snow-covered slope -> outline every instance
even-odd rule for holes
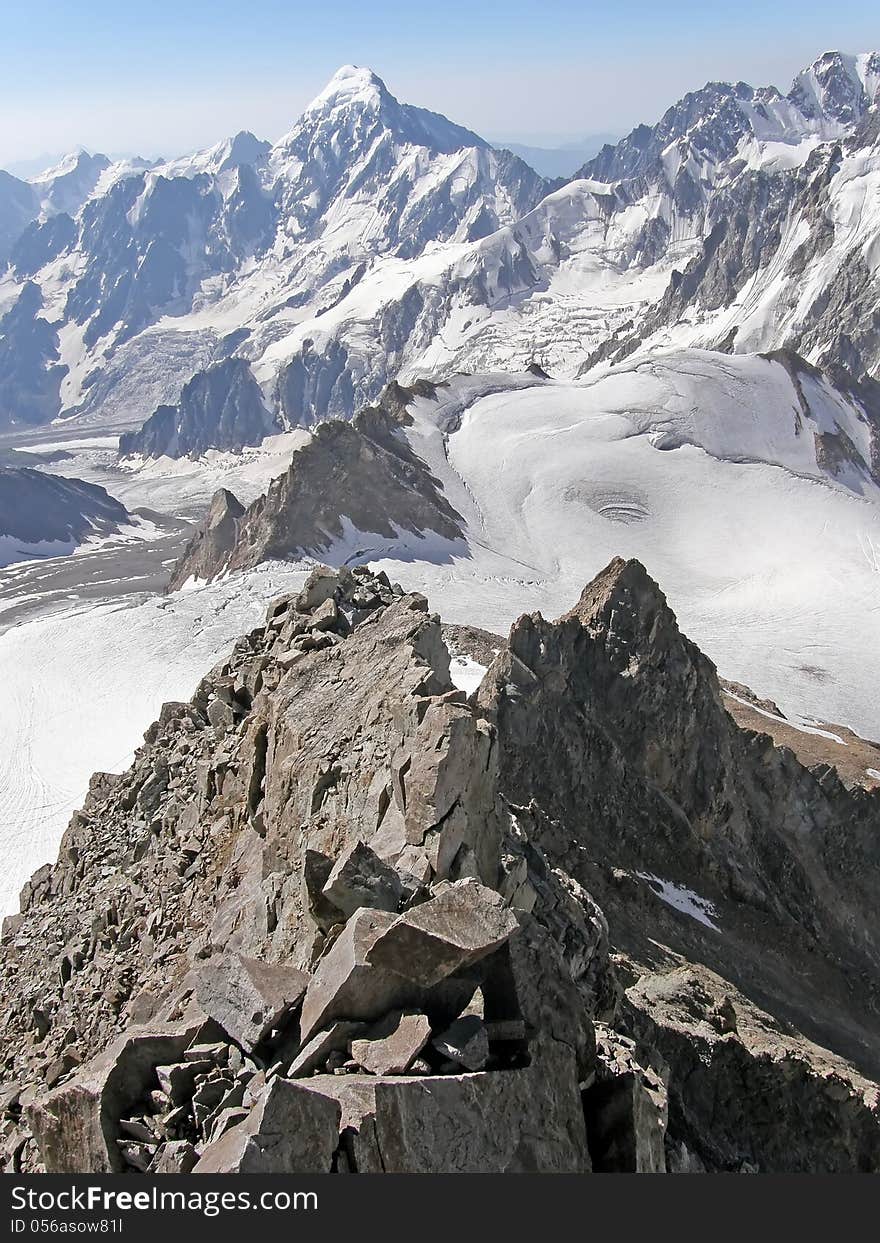
[[[500,373],[461,377],[410,403],[399,434],[443,487],[443,495],[464,522],[465,539],[400,530],[396,537],[356,529],[343,512],[343,535],[320,552],[321,561],[369,561],[409,588],[425,590],[446,620],[502,632],[524,610],[558,616],[593,575],[615,555],[636,556],[661,580],[684,628],[730,678],[774,699],[792,722],[834,719],[871,738],[880,735],[873,657],[880,621],[880,492],[867,467],[870,427],[858,403],[835,390],[823,376],[783,359],[680,351],[566,383]],[[0,840],[15,862],[5,880],[10,890],[31,868],[48,859],[93,769],[121,769],[163,699],[188,695],[209,663],[257,620],[267,599],[301,580],[304,562],[273,562],[162,598],[24,623],[0,636],[0,663],[6,694],[0,732],[0,784],[8,794],[0,813]]]
[[[349,66],[339,71],[287,135],[272,147],[245,133],[189,158],[148,168],[97,167],[104,157],[81,157],[43,176],[43,213],[27,234],[0,289],[0,307],[12,304],[25,277],[32,277],[44,294],[45,318],[57,328],[64,376],[54,412],[80,412],[123,425],[142,421],[159,403],[174,404],[184,383],[206,364],[238,349],[250,362],[304,318],[317,318],[346,296],[379,258],[418,262],[427,248],[471,242],[515,221],[539,201],[547,184],[519,159],[438,115],[398,102],[372,72]],[[292,423],[309,424],[326,412],[322,393],[334,386],[331,378],[313,375],[301,357],[283,374],[276,374],[267,396]],[[339,394],[353,412],[355,386],[348,379]],[[17,421],[14,400],[0,391],[7,421]]]
[[[812,362],[841,363],[856,375],[877,368],[877,93],[880,57],[826,53],[800,75],[790,91],[713,83],[684,97],[653,127],[641,126],[614,147],[605,148],[575,180],[545,197],[548,186],[521,161],[438,115],[398,102],[374,73],[349,66],[339,71],[287,135],[272,147],[244,132],[196,155],[147,169],[105,168],[79,212],[36,220],[0,288],[0,311],[12,305],[27,278],[40,286],[44,318],[56,329],[61,380],[53,407],[96,425],[135,426],[161,405],[174,405],[191,376],[233,353],[249,363],[272,414],[292,425],[352,414],[389,381],[456,370],[521,369],[534,359],[561,377],[629,354],[646,340],[747,350],[795,347]],[[15,420],[17,399],[0,388],[0,416]],[[53,193],[60,197],[68,173],[54,172]]]

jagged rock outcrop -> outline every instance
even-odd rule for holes
[[[203,581],[271,559],[291,559],[308,554],[319,555],[347,533],[395,539],[401,530],[453,540],[463,538],[461,517],[443,496],[442,486],[399,433],[400,424],[407,423],[406,398],[416,392],[423,394],[432,388],[423,382],[417,389],[403,389],[395,383],[387,387],[380,405],[362,410],[352,423],[333,420],[317,427],[310,443],[294,453],[290,467],[242,514],[236,516],[228,493],[215,496],[205,524],[198,530],[172,572],[168,589],[175,590],[194,577]]]
[[[18,239],[39,211],[39,199],[34,187],[0,168],[0,271],[5,269],[11,250]]]
[[[213,496],[205,519],[189,543],[181,561],[174,570],[173,587],[181,587],[189,581],[203,581],[217,576],[218,568],[226,565],[236,544],[239,523],[246,512],[245,508],[228,489],[220,488]]]
[[[846,791],[827,770],[812,774],[763,736],[739,730],[724,709],[713,667],[680,633],[662,594],[638,563],[615,562],[586,589],[575,609],[557,622],[521,617],[474,697],[453,689],[440,624],[423,600],[365,569],[314,570],[300,593],[271,603],[265,625],[242,638],[186,704],[167,704],[126,775],[96,775],[85,808],[72,819],[55,866],[42,868],[23,889],[21,914],[4,922],[1,963],[5,1159],[9,1169],[288,1172],[811,1170],[880,1170],[877,902],[880,795]]]
[[[196,457],[211,449],[239,452],[245,445],[257,445],[280,426],[264,405],[261,392],[246,361],[237,357],[229,357],[196,374],[184,387],[177,405],[161,405],[138,431],[120,436],[119,456],[142,455],[146,457]]]

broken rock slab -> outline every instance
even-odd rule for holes
[[[461,968],[471,965],[503,945],[519,927],[516,917],[505,905],[499,894],[472,879],[466,879],[448,885],[434,898],[404,913],[377,937],[367,952],[366,959],[370,965],[397,973],[425,987],[430,987]]]
[[[250,1052],[290,1015],[305,993],[310,978],[306,973],[295,968],[231,953],[213,957],[200,966],[197,973],[196,992],[200,1006],[243,1048]]]
[[[288,1077],[295,1078],[305,1076],[325,1064],[327,1057],[334,1052],[347,1051],[353,1038],[364,1032],[365,1024],[358,1022],[339,1021],[332,1024],[327,1030],[319,1032],[301,1049],[289,1068]]]
[[[352,1059],[368,1073],[376,1075],[404,1075],[430,1039],[431,1029],[429,1020],[424,1014],[393,1012],[369,1030],[363,1038],[354,1040],[351,1046]]]
[[[363,908],[353,915],[318,965],[306,992],[300,1018],[301,1041],[309,1041],[313,1035],[336,1019],[376,1021],[390,1010],[419,1005],[420,990],[410,980],[388,968],[368,963],[368,955],[375,942],[395,924],[397,918],[389,912]]]
[[[559,1045],[546,1050],[531,1066],[518,1070],[457,1075],[378,1077],[362,1075],[324,1075],[301,1081],[305,1089],[338,1102],[341,1108],[341,1138],[349,1169],[354,1172],[421,1173],[521,1173],[532,1172],[585,1173],[591,1169],[573,1054]]]
[[[330,1172],[334,1153],[339,1143],[340,1104],[330,1096],[308,1092],[301,1083],[275,1076],[244,1121],[228,1130],[218,1140],[206,1146],[192,1173],[224,1173],[259,1174],[291,1173],[308,1174]]]
[[[135,1030],[121,1037],[102,1054],[86,1064],[70,1079],[27,1108],[27,1118],[39,1148],[42,1161],[48,1173],[121,1173],[125,1168],[117,1140],[122,1138],[120,1121],[154,1084],[156,1065],[177,1061],[204,1025],[196,1022],[154,1031]]]
[[[401,881],[396,871],[380,859],[372,849],[363,842],[357,842],[342,853],[336,861],[322,890],[322,896],[347,918],[360,908],[367,907],[397,913],[403,891]]]

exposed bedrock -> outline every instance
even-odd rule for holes
[[[300,593],[273,601],[265,620],[202,680],[190,704],[166,704],[127,774],[95,777],[85,807],[71,820],[56,865],[39,870],[22,892],[21,914],[5,920],[2,945],[4,1158],[8,1169],[245,1172],[631,1171],[880,1170],[877,899],[880,795],[848,790],[825,767],[815,773],[726,715],[713,665],[681,634],[661,592],[638,562],[614,561],[559,621],[521,617],[473,697],[453,688],[440,622],[426,602],[367,569],[315,570]]]

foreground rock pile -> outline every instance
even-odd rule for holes
[[[7,1170],[155,1172],[355,1172],[880,1169],[880,1108],[870,1050],[876,1049],[878,841],[880,798],[810,774],[766,739],[739,730],[724,711],[713,668],[679,633],[662,595],[637,563],[613,563],[561,622],[522,618],[471,700],[450,683],[448,651],[426,601],[366,569],[314,570],[299,595],[273,601],[265,621],[201,682],[190,704],[167,704],[126,775],[96,775],[85,808],[72,819],[56,863],[33,876],[2,933],[3,1156]]]

